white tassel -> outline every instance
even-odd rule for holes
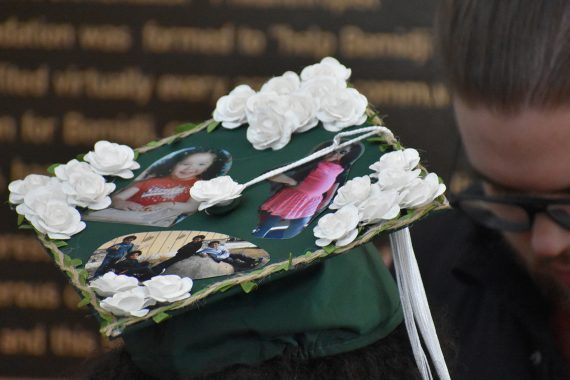
[[[429,363],[424,352],[418,332],[418,328],[424,343],[427,349],[438,376],[442,380],[449,380],[450,377],[434,326],[414,252],[408,227],[390,234],[390,238],[395,269],[406,326],[412,347],[413,353],[423,380],[432,380],[432,376]]]

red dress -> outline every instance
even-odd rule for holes
[[[338,175],[344,171],[343,167],[339,163],[325,161],[321,161],[300,183],[293,187],[286,187],[277,192],[262,205],[260,209],[285,219],[295,219],[313,216],[323,199],[323,194],[330,190],[334,184]]]
[[[152,178],[135,183],[134,186],[140,190],[128,199],[129,201],[137,203],[143,206],[147,206],[165,202],[187,202],[190,198],[190,190],[198,178],[193,178],[186,180],[181,180],[170,177],[164,177],[160,178]]]

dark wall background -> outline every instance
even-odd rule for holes
[[[449,109],[449,95],[437,77],[430,38],[434,1],[414,0],[98,0],[4,1],[0,5],[0,195],[7,200],[7,183],[33,172],[42,174],[51,163],[64,162],[91,149],[94,142],[104,139],[136,146],[171,133],[176,124],[209,118],[217,99],[238,84],[247,82],[256,88],[269,77],[290,70],[296,71],[331,54],[353,70],[352,82],[385,116],[386,123],[407,145],[425,150],[426,165],[448,180],[451,173],[457,142]],[[77,297],[31,235],[16,229],[16,215],[3,203],[0,212],[0,377],[53,377],[66,372],[88,357],[100,354],[110,344],[99,336],[94,319],[85,311],[76,309]]]

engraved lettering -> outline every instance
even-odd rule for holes
[[[405,33],[372,33],[366,32],[355,26],[344,26],[339,33],[339,49],[341,54],[348,58],[364,58],[368,59],[379,58],[386,58],[407,59],[422,65],[432,58],[433,52],[433,47],[431,42],[432,36],[428,30],[415,30]]]
[[[21,96],[40,97],[44,96],[48,90],[49,82],[49,71],[47,66],[42,65],[36,69],[24,69],[12,64],[0,62],[0,94]]]
[[[39,324],[30,329],[20,328],[2,328],[0,331],[0,353],[8,355],[22,355],[41,356],[46,353],[47,343],[47,333],[45,327]]]
[[[194,53],[206,55],[228,55],[233,52],[234,48],[235,34],[235,27],[231,24],[227,24],[219,28],[174,27],[161,26],[156,21],[149,21],[144,25],[142,33],[143,50],[155,53],[180,52],[189,53]]]
[[[101,25],[86,25],[79,28],[78,33],[78,39],[81,47],[86,50],[94,50],[106,52],[126,52],[132,47],[132,38],[130,30],[127,26]]]
[[[7,48],[30,49],[45,49],[49,50],[64,49],[71,49],[75,43],[75,32],[73,26],[69,24],[48,23],[37,19],[26,21],[21,21],[16,18],[12,17],[0,23],[0,47]]]
[[[37,116],[31,111],[26,111],[21,118],[21,138],[22,142],[33,144],[45,144],[53,142],[56,126],[56,118],[52,117],[47,117]]]
[[[314,26],[302,31],[297,31],[287,25],[280,24],[273,26],[270,30],[271,36],[276,39],[279,53],[284,56],[292,55],[316,58],[320,58],[326,56],[333,55],[337,47],[337,40],[335,34],[331,32],[322,30]]]
[[[61,300],[58,287],[54,282],[37,282],[39,283],[16,281],[0,281],[0,308],[15,307],[23,309],[43,309],[52,310],[58,308]]]
[[[91,145],[100,140],[107,140],[127,144],[131,146],[139,146],[157,138],[154,128],[154,122],[153,118],[147,115],[133,115],[132,117],[120,116],[113,118],[89,118],[78,112],[71,111],[66,113],[63,118],[62,129],[62,136],[64,143],[72,145]]]

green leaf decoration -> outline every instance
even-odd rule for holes
[[[150,148],[158,146],[160,143],[157,141],[151,141],[145,145],[145,147],[149,147]]]
[[[103,313],[99,313],[99,315],[105,322],[109,323],[113,322],[114,319],[112,315],[111,314]]]
[[[287,268],[286,270],[292,269],[290,268],[294,265],[292,263],[293,259],[293,255],[291,251],[289,254],[289,258],[287,264]]]
[[[401,218],[398,219],[402,220],[406,220],[412,218],[415,214],[416,211],[413,209],[407,209],[405,214],[399,217]]]
[[[214,131],[220,124],[220,122],[214,121],[213,121],[209,123],[206,128],[208,133],[210,133]]]
[[[165,312],[160,312],[160,313],[152,317],[153,321],[158,324],[170,318],[171,316]]]
[[[76,159],[79,161],[84,161],[85,156],[86,154],[84,153],[82,154],[80,154],[76,156]]]
[[[255,282],[251,281],[249,281],[239,284],[245,293],[249,293],[255,289],[256,287],[257,289],[257,285]]]
[[[139,152],[135,150],[134,153],[134,160],[137,160],[139,156]]]
[[[377,137],[373,137],[366,139],[369,142],[382,142],[382,143],[386,142],[386,139],[384,137],[376,136]]]
[[[186,123],[179,125],[176,128],[175,126],[175,131],[176,133],[180,133],[188,131],[196,127],[197,125],[198,124],[190,123]]]
[[[69,267],[70,266],[72,265],[72,258],[70,256],[66,255],[64,255],[64,262],[65,266]]]
[[[55,163],[51,165],[47,168],[47,172],[52,175],[55,175],[55,168],[61,165],[60,163]]]
[[[86,283],[89,276],[89,274],[85,269],[78,271],[78,275],[81,283],[84,284]]]
[[[332,244],[326,245],[328,246],[323,247],[324,251],[328,254],[331,254],[335,252],[336,250],[336,246]]]
[[[62,240],[54,240],[53,242],[56,246],[57,247],[59,248],[64,247],[68,245],[68,243]]]
[[[71,265],[74,267],[78,267],[78,266],[82,265],[82,260],[78,258],[76,258],[71,261]]]
[[[221,292],[224,292],[234,287],[236,285],[233,283],[229,284],[228,284],[219,288],[220,293]],[[196,294],[195,292],[194,294]]]
[[[287,261],[281,263],[276,267],[276,271],[288,271],[290,268],[290,263]]]
[[[22,225],[23,222],[24,224],[25,218],[23,215],[18,214],[17,220],[17,224],[18,226]]]
[[[19,229],[26,230],[32,230],[35,228],[32,225],[28,224],[22,224],[18,226]]]
[[[78,308],[82,308],[90,304],[91,300],[90,298],[82,298],[80,302],[77,305]]]

